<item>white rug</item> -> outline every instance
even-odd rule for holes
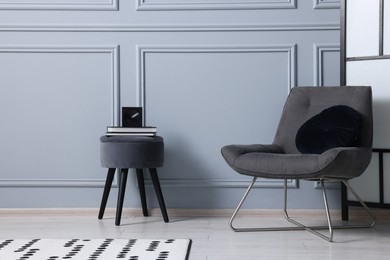
[[[61,259],[84,260],[110,260],[115,259],[138,260],[188,260],[191,243],[191,239],[0,239],[0,260],[50,260]]]

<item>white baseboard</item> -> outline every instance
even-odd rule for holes
[[[97,208],[4,208],[0,210],[0,218],[3,217],[70,217],[74,216],[81,217],[97,217],[99,209]],[[169,217],[230,217],[235,209],[195,209],[173,208],[167,209]],[[283,218],[283,212],[279,209],[242,209],[238,216],[254,217]],[[314,209],[289,209],[289,214],[293,217],[323,218],[325,213],[324,210]],[[362,208],[356,207],[350,207],[349,214],[351,218],[365,218],[366,214]],[[390,209],[371,209],[375,216],[379,219],[390,219]],[[123,208],[123,214],[137,216],[143,216],[141,208]],[[153,208],[149,210],[150,216],[161,216],[160,208]],[[105,212],[105,217],[115,216],[115,208],[107,208]],[[331,210],[332,217],[336,218],[340,218],[341,212],[340,210]]]

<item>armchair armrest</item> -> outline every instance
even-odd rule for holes
[[[371,159],[372,149],[368,147],[337,147],[326,151],[319,156],[319,165],[323,165],[324,170],[326,167],[327,176],[332,177],[348,179],[354,178],[360,176],[366,169],[369,164]]]

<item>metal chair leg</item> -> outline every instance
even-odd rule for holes
[[[284,209],[285,217],[290,223],[294,224],[302,229],[306,230],[330,242],[332,242],[333,238],[333,228],[330,215],[325,187],[324,186],[324,181],[322,178],[320,181],[323,197],[326,214],[328,226],[315,226],[309,227],[304,225],[299,222],[294,220],[288,216],[286,203],[287,205],[287,180],[285,180],[285,187],[284,185],[285,193],[285,198]],[[329,236],[326,236],[315,230],[313,229],[328,229],[329,231]]]
[[[371,219],[371,223],[366,225],[360,225],[350,226],[353,228],[369,228],[374,226],[376,222],[375,216],[373,214],[366,204],[364,202],[352,188],[347,180],[342,180],[342,181],[350,192],[354,195],[354,196],[359,202],[366,211],[370,217]]]
[[[287,211],[287,180],[284,180],[284,210],[285,218],[291,223],[295,224],[295,227],[283,227],[261,228],[254,228],[250,227],[238,228],[233,225],[234,220],[242,206],[246,198],[251,190],[257,179],[255,176],[243,196],[232,216],[229,222],[230,227],[236,232],[268,231],[281,231],[302,230],[306,230],[330,242],[334,241],[333,240],[333,230],[336,229],[368,228],[375,225],[375,218],[369,209],[366,205],[356,193],[349,184],[347,180],[341,180],[346,186],[358,200],[368,213],[372,220],[370,224],[364,225],[345,225],[333,226],[330,215],[326,192],[324,185],[324,179],[320,180],[326,214],[328,225],[326,226],[306,226],[290,218]],[[326,236],[315,230],[322,230],[324,229],[329,231],[329,236]]]
[[[258,228],[254,228],[248,227],[238,228],[233,225],[233,223],[246,198],[251,190],[257,179],[255,176],[243,196],[232,216],[230,219],[229,224],[231,228],[232,229],[236,232],[246,232],[267,231],[280,231],[297,230],[301,230],[304,228],[300,227],[284,227]],[[285,191],[286,191],[287,191],[287,189],[286,185],[287,181],[285,179]],[[285,203],[286,201],[287,195],[287,193],[285,192]],[[287,211],[285,210],[285,215],[286,213],[288,218],[288,216]],[[286,202],[283,206],[286,208]]]
[[[244,194],[237,207],[233,213],[232,217],[230,218],[229,225],[232,230],[236,232],[255,231],[258,229],[252,228],[238,228],[234,227],[233,222],[235,218],[242,206],[244,202],[250,191],[255,183],[257,179],[257,177],[253,177],[252,181]],[[261,228],[260,230],[262,230]]]

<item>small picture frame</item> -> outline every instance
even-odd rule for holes
[[[143,115],[142,111],[142,107],[122,107],[122,126],[125,127],[142,127],[143,120],[142,119]]]

